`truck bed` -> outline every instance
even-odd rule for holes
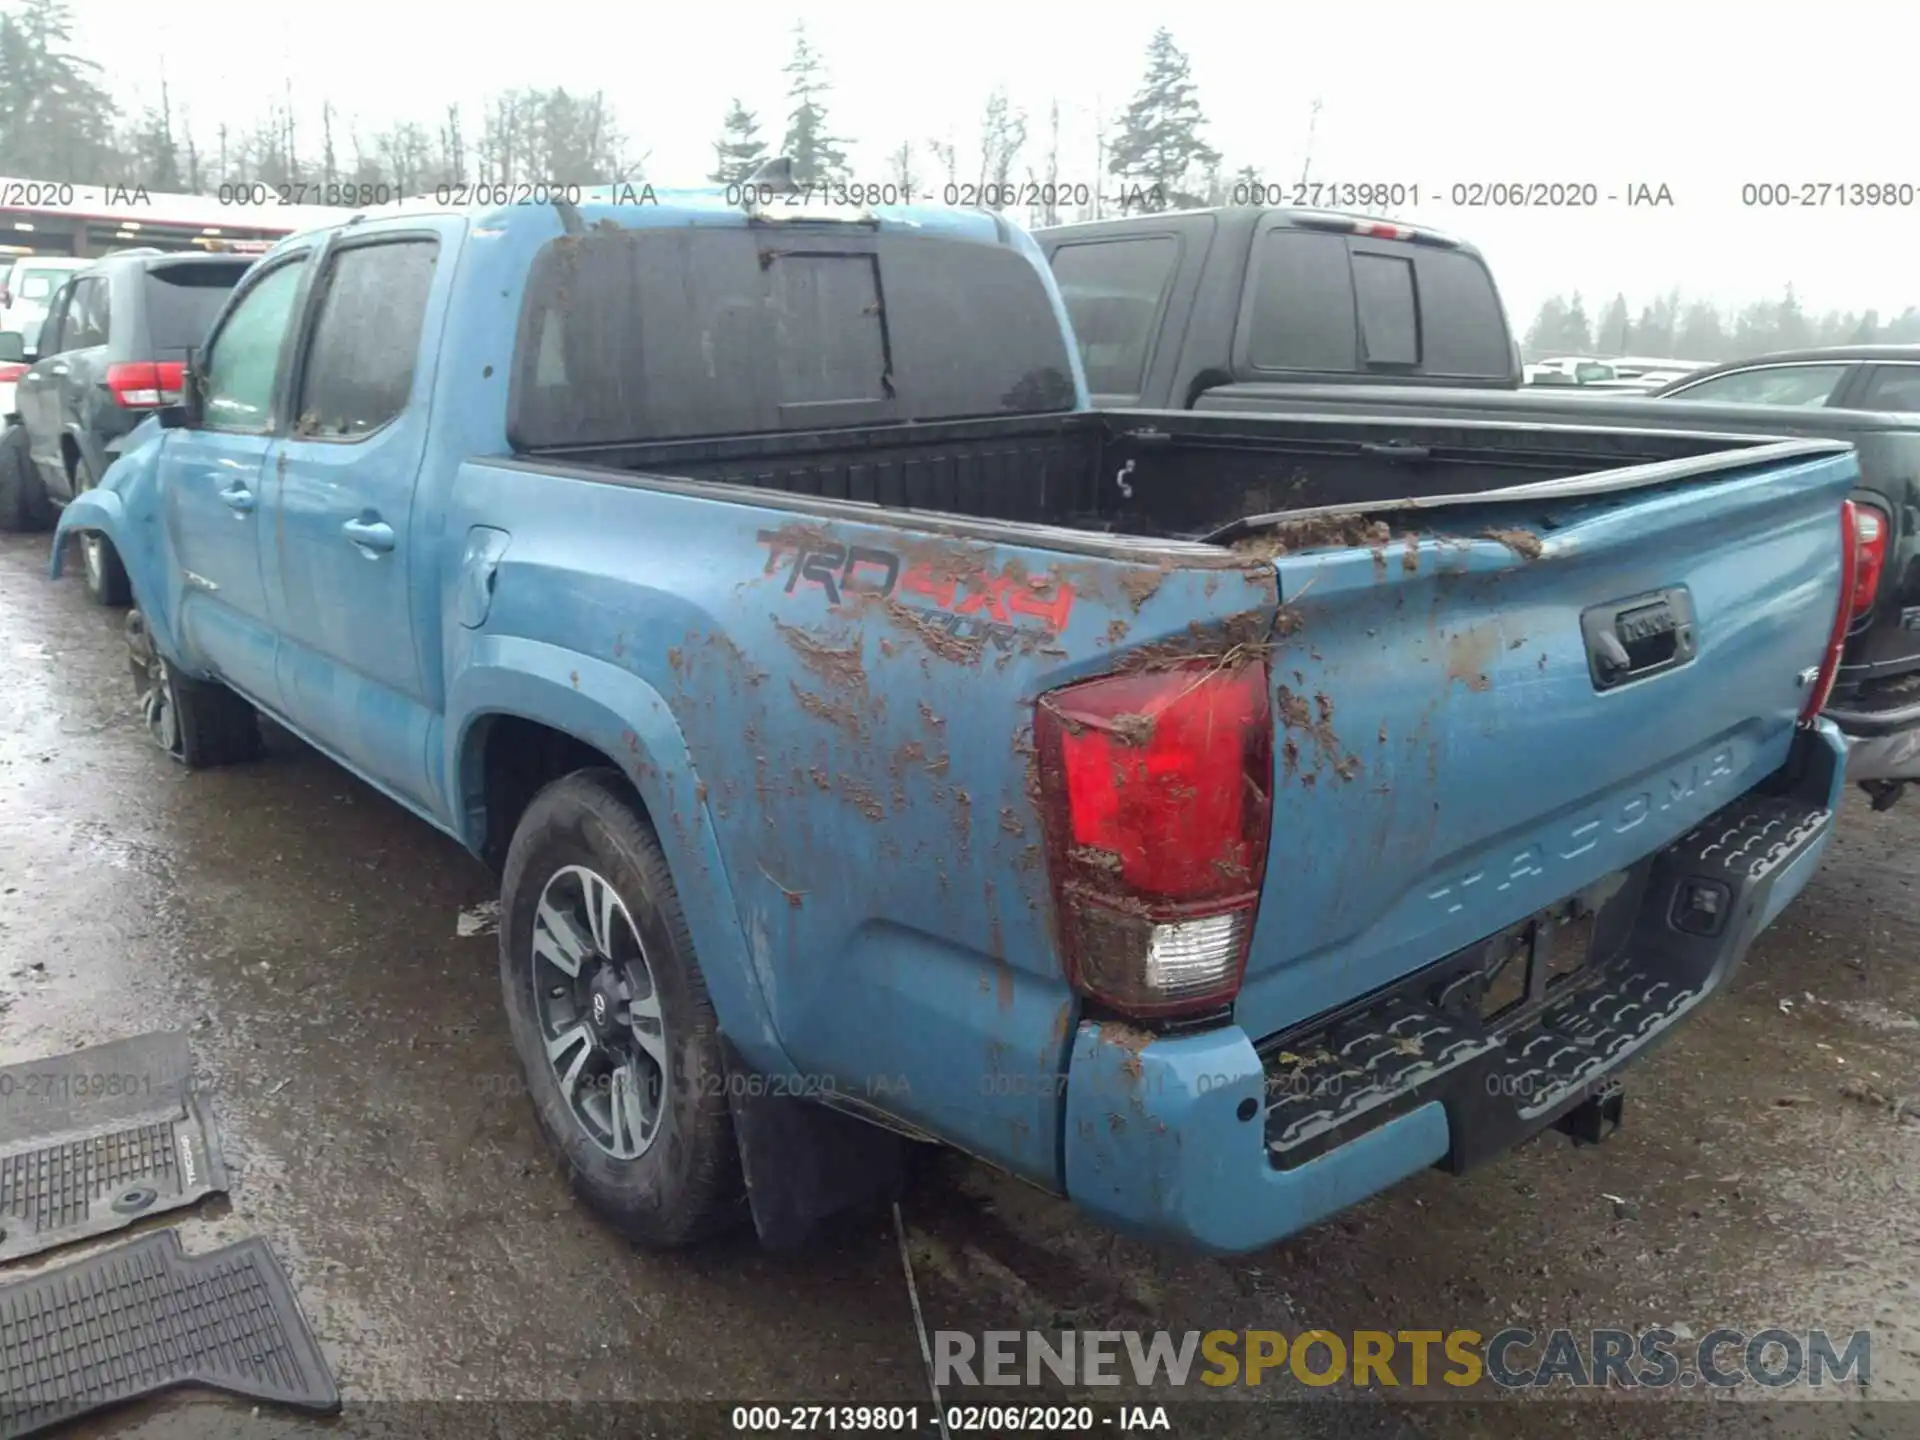
[[[1708,474],[1741,462],[1764,438],[1491,420],[1222,415],[1175,411],[1123,410],[1060,415],[865,427],[601,447],[567,447],[527,452],[526,459],[625,473],[652,484],[679,479],[1021,525],[1040,525],[1156,540],[1227,539],[1248,519],[1332,508],[1388,508],[1639,467],[1662,467],[1636,477],[1644,483]]]

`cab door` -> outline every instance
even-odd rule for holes
[[[185,652],[260,707],[279,714],[281,705],[276,676],[278,637],[268,603],[262,563],[263,471],[286,412],[285,380],[295,319],[305,295],[311,251],[295,251],[248,275],[216,324],[194,378],[200,401],[197,423],[170,433],[159,461],[170,541],[182,572],[179,626]]]
[[[62,426],[59,421],[60,383],[68,367],[59,360],[62,333],[75,284],[71,282],[56,292],[40,330],[35,358],[16,384],[16,408],[27,431],[30,457],[39,471],[48,494],[62,501],[71,495],[59,441]]]
[[[418,543],[414,496],[425,450],[434,358],[452,274],[439,258],[458,221],[411,221],[361,227],[337,241],[319,263],[291,387],[296,424],[278,440],[269,468],[268,590],[281,640],[280,689],[291,721],[367,776],[413,803],[431,807],[429,751],[434,709],[428,702],[413,595],[417,580],[433,578],[430,550]]]

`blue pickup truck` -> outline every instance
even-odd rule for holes
[[[596,191],[577,204],[383,212],[282,242],[252,270],[215,322],[184,393],[62,517],[55,545],[80,532],[110,543],[130,578],[133,677],[154,739],[189,767],[252,757],[264,713],[499,868],[504,1011],[540,1120],[580,1194],[640,1243],[676,1246],[750,1218],[770,1246],[894,1193],[914,1142],[959,1146],[1126,1230],[1227,1253],[1263,1246],[1430,1165],[1462,1170],[1551,1125],[1597,1140],[1619,1121],[1618,1071],[1708,996],[1815,869],[1833,829],[1845,745],[1818,713],[1834,676],[1857,570],[1846,446],[1499,423],[1092,409],[1057,288],[1033,240],[987,212],[825,210],[782,195],[661,194],[644,204]]]

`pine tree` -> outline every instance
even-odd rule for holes
[[[70,51],[72,20],[67,0],[25,0],[17,13],[0,17],[0,173],[28,178],[94,183],[141,179],[124,173],[127,160],[112,135],[119,112],[110,94],[95,79],[100,67]]]
[[[823,98],[831,87],[826,77],[824,63],[806,38],[804,24],[796,24],[793,57],[782,71],[790,77],[788,94],[793,104],[782,145],[782,153],[791,160],[793,180],[802,186],[841,183],[847,178],[847,159],[842,140],[829,134]]]
[[[1204,121],[1186,55],[1177,48],[1169,31],[1162,27],[1149,42],[1146,73],[1138,91],[1120,119],[1119,129],[1112,142],[1107,170],[1125,182],[1124,209],[1152,211],[1193,207],[1203,203],[1207,172],[1220,163],[1221,155],[1200,137]]]
[[[767,157],[765,143],[759,134],[757,118],[735,97],[724,119],[721,139],[714,143],[716,163],[708,178],[717,185],[732,185],[745,181]]]
[[[1675,358],[1695,360],[1721,360],[1728,355],[1729,349],[1720,314],[1709,301],[1697,300],[1688,304],[1682,313],[1675,342]]]
[[[1616,294],[1604,311],[1594,334],[1594,344],[1603,353],[1618,355],[1626,354],[1630,327],[1629,311],[1624,295]]]
[[[1582,355],[1591,353],[1595,344],[1590,321],[1580,292],[1575,290],[1568,303],[1567,316],[1562,329],[1560,353]]]

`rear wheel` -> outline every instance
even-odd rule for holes
[[[126,606],[132,602],[131,586],[117,551],[106,537],[95,531],[85,531],[79,537],[84,563],[85,584],[89,593],[98,603],[112,607]],[[82,456],[76,460],[74,471],[74,492],[76,497],[93,488],[96,482],[91,466]]]
[[[204,768],[246,760],[260,754],[261,744],[257,710],[225,686],[180,675],[157,651],[144,616],[136,609],[128,615],[126,632],[130,667],[143,722],[151,738],[172,758],[190,768]]]
[[[31,459],[27,432],[23,426],[16,424],[8,427],[0,440],[0,531],[23,532],[43,530],[52,523],[52,508],[46,496],[43,482]]]
[[[737,1150],[728,1107],[718,1025],[658,839],[627,798],[618,771],[579,771],[550,784],[535,797],[516,829],[503,870],[500,966],[509,1026],[539,1122],[582,1199],[631,1239],[656,1249],[690,1244],[745,1217]]]

